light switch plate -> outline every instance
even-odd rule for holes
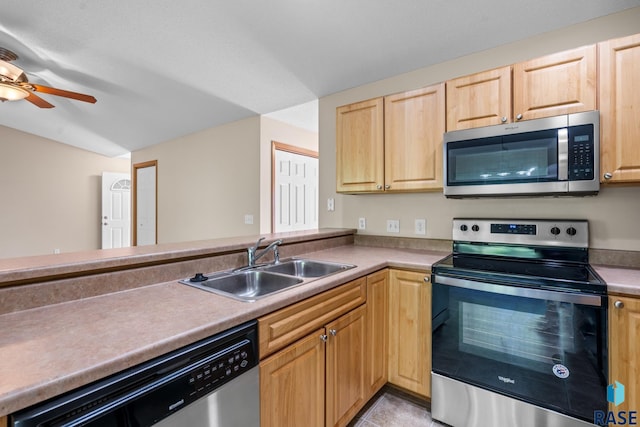
[[[426,233],[426,220],[424,219],[415,219],[415,222],[414,233],[418,235],[425,235]]]
[[[330,211],[334,211],[335,209],[335,203],[334,198],[328,198],[327,201],[327,210]]]
[[[248,225],[250,225],[254,223],[254,219],[253,215],[249,214],[246,214],[244,217],[244,223]]]

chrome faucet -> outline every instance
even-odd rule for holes
[[[248,267],[254,267],[257,260],[263,256],[268,252],[272,250],[274,253],[274,263],[279,263],[279,258],[278,245],[282,244],[282,240],[277,240],[268,245],[265,249],[258,253],[255,253],[258,249],[259,244],[266,238],[262,237],[258,239],[255,245],[247,249],[248,253]]]

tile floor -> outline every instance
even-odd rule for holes
[[[392,388],[384,387],[354,419],[348,426],[351,427],[445,427],[441,424],[431,419],[429,403],[417,399]]]

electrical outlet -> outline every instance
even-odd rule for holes
[[[246,214],[244,217],[244,223],[248,225],[250,225],[254,223],[254,219],[253,215],[249,214]]]
[[[335,209],[335,203],[334,198],[328,198],[327,201],[327,211],[334,211]]]
[[[420,235],[425,235],[426,233],[426,220],[424,219],[415,219],[415,226],[414,233]]]
[[[364,217],[360,217],[358,221],[358,229],[363,230],[367,229],[366,228],[366,220]]]
[[[392,233],[399,233],[400,231],[399,220],[387,220],[387,232]]]

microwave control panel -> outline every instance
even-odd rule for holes
[[[574,126],[569,128],[568,177],[569,181],[594,180],[594,154],[593,125],[582,125],[580,126]]]

